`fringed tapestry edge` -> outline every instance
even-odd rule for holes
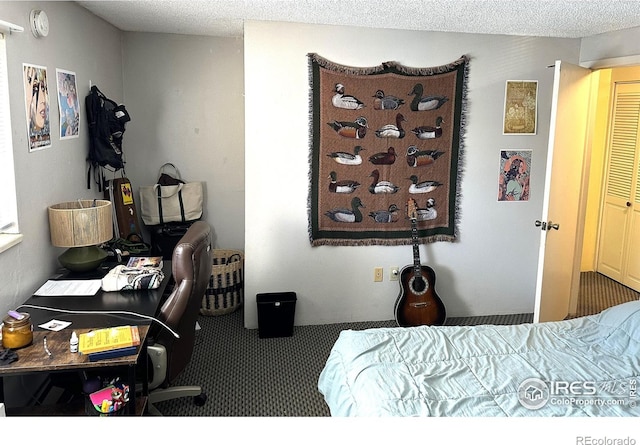
[[[308,55],[310,63],[316,63],[321,67],[339,73],[353,75],[365,75],[376,74],[385,71],[385,65],[383,64],[371,67],[356,67],[339,64],[331,61],[315,53],[309,53]]]
[[[459,238],[459,226],[461,219],[461,205],[462,195],[461,186],[465,168],[466,142],[466,131],[468,104],[468,99],[467,95],[468,91],[469,67],[470,56],[464,55],[456,62],[464,63],[462,88],[460,121],[459,136],[458,157],[456,183],[456,191],[454,209],[455,207],[454,228],[453,238],[457,241]]]
[[[439,66],[418,68],[419,67],[411,67],[392,61],[383,63],[383,66],[388,69],[392,69],[397,72],[402,74],[414,76],[427,76],[446,73],[455,70],[459,66],[468,62],[470,56],[464,55],[453,62]]]
[[[339,246],[344,247],[357,246],[401,246],[412,245],[413,241],[407,238],[397,239],[389,239],[369,238],[357,240],[355,239],[331,239],[327,238],[315,239],[311,238],[311,247],[328,246]],[[431,235],[433,236],[421,237],[417,240],[419,244],[426,244],[436,242],[456,242],[458,238],[454,235]]]
[[[310,243],[313,245],[314,240],[313,235],[313,201],[313,160],[314,122],[313,115],[314,111],[313,90],[313,63],[311,57],[308,58],[308,68],[309,96],[308,100],[309,106],[309,122],[308,161],[308,194],[307,201],[308,223],[308,235]]]
[[[447,64],[431,67],[413,67],[407,66],[395,61],[384,62],[379,65],[368,67],[357,67],[340,64],[332,61],[321,56],[316,53],[308,53],[309,63],[316,63],[321,67],[337,73],[356,75],[365,75],[378,74],[392,70],[404,75],[419,76],[427,76],[445,73],[455,70],[459,66],[468,62],[470,58],[467,54],[452,62]]]

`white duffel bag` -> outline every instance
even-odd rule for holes
[[[179,171],[172,164],[168,163],[161,167],[159,182],[151,186],[140,187],[140,194],[141,216],[144,223],[149,226],[158,225],[170,222],[185,222],[198,220],[202,217],[203,209],[203,198],[204,188],[202,182],[184,182],[180,177]],[[175,168],[175,173],[172,177],[162,171],[167,165]],[[175,185],[163,185],[171,182]]]

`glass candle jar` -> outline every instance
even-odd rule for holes
[[[2,344],[5,349],[18,349],[30,345],[33,340],[33,327],[28,313],[21,313],[23,318],[19,320],[8,315],[3,319],[2,334]]]

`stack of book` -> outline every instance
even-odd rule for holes
[[[78,335],[78,352],[82,354],[87,355],[90,361],[94,361],[111,358],[133,355],[137,353],[137,348],[140,344],[140,337],[138,327],[128,325],[99,329]]]

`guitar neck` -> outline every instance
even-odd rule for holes
[[[413,249],[414,271],[415,276],[420,275],[421,269],[421,264],[419,250],[419,245],[417,225],[417,220],[414,218],[411,219],[412,227],[412,235]]]

